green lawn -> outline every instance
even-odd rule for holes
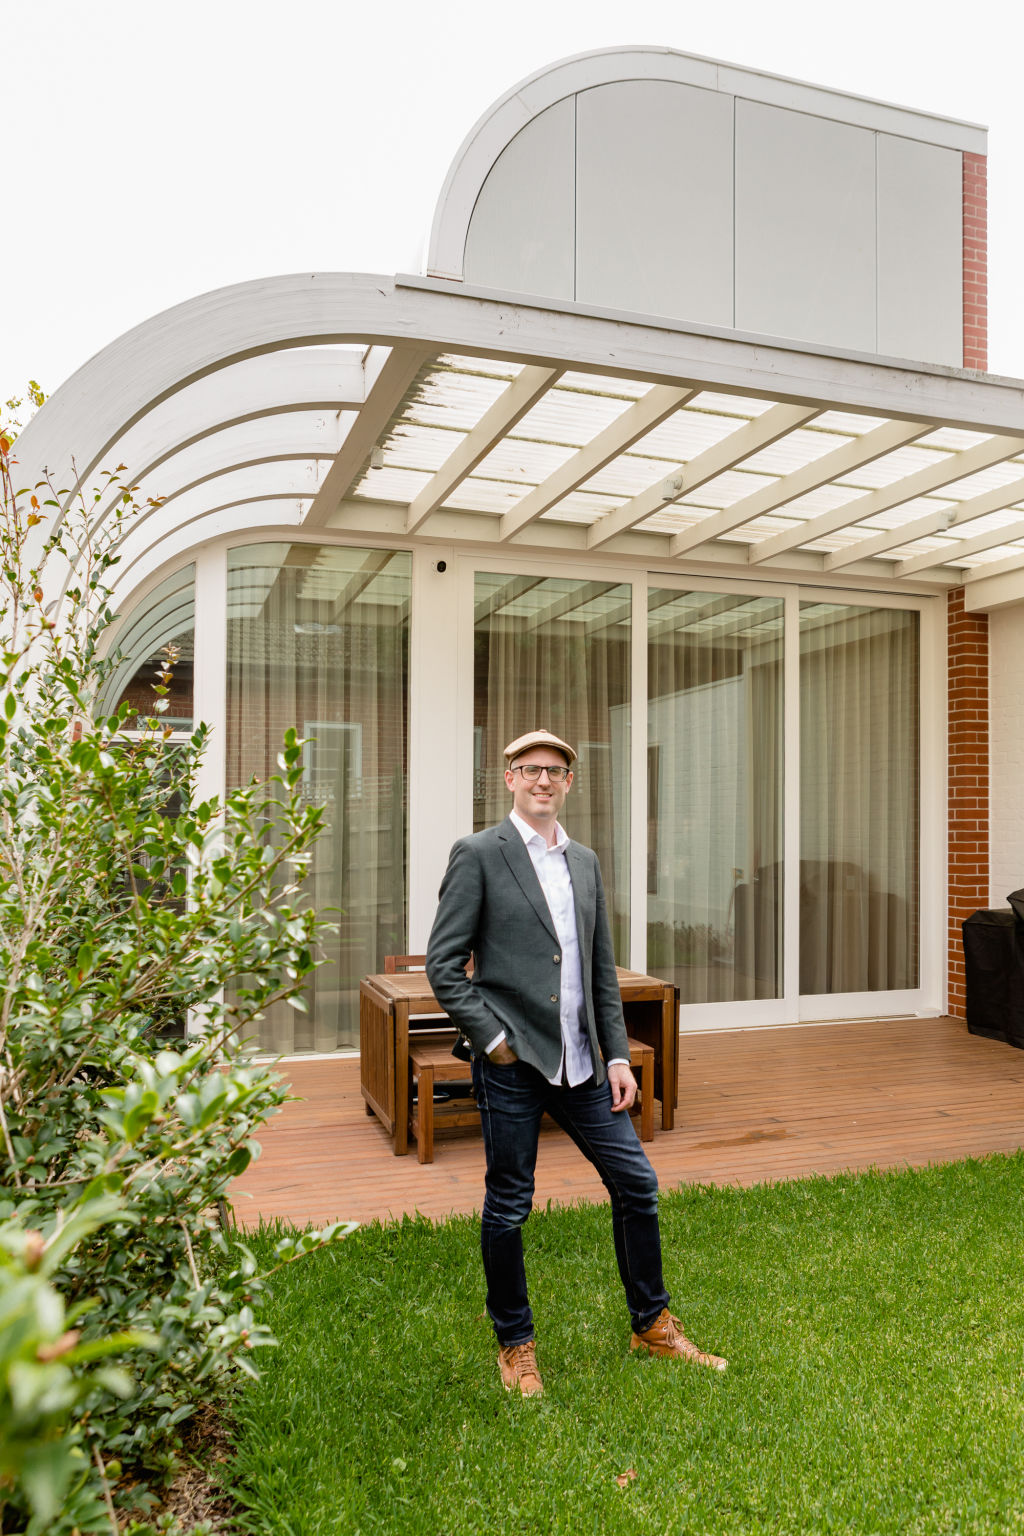
[[[241,1529],[299,1536],[391,1532],[404,1536],[533,1533],[657,1536],[723,1532],[1002,1533],[1024,1530],[1024,1155],[911,1172],[803,1181],[750,1189],[686,1188],[662,1196],[666,1278],[690,1337],[731,1360],[725,1376],[628,1353],[629,1328],[614,1267],[608,1212],[599,1206],[535,1213],[525,1234],[545,1398],[529,1403],[503,1393],[483,1304],[476,1224],[468,1219],[364,1228],[336,1249],[275,1276],[269,1319],[283,1347],[261,1354],[262,1380],[242,1395],[231,1481],[250,1514]],[[615,1478],[631,1468],[637,1476],[621,1489]],[[253,1244],[269,1256],[270,1237]]]

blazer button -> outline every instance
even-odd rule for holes
[[[559,954],[555,954],[553,957],[553,961],[557,964],[560,963],[560,958],[561,958]]]
[[[558,1003],[558,995],[552,994],[549,1000],[553,1003]]]

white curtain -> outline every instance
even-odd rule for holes
[[[919,628],[917,612],[815,603],[801,604],[801,743],[800,992],[805,995],[911,988],[918,985],[919,732]]]
[[[340,929],[324,941],[325,963],[314,973],[308,992],[308,1015],[282,1003],[267,1012],[257,1044],[271,1052],[327,1051],[358,1046],[358,986],[362,975],[383,970],[384,954],[406,951],[406,845],[407,695],[410,556],[404,552],[266,543],[230,552],[228,578],[228,786],[272,775],[285,731],[294,726],[308,742],[304,750],[304,793],[326,809],[326,830],[317,845],[306,889],[309,900]]]
[[[652,589],[649,595],[648,674],[648,970],[677,984],[685,1004],[777,997],[781,983],[782,869],[782,602],[778,599]]]

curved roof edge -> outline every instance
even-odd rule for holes
[[[665,47],[631,46],[582,53],[547,65],[518,83],[488,109],[469,132],[452,161],[436,207],[428,247],[427,274],[451,280],[462,280],[466,241],[474,207],[492,166],[520,131],[539,114],[557,102],[580,91],[625,80],[647,79],[680,83],[728,93],[962,151],[987,153],[987,130],[983,126]]]

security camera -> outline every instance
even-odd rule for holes
[[[434,570],[440,574],[443,574],[447,568],[447,563],[445,559],[440,559],[432,563]]]

